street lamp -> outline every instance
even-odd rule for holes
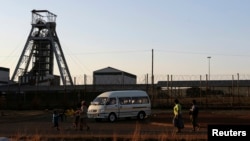
[[[206,57],[208,58],[208,80],[210,80],[210,62],[211,56]]]

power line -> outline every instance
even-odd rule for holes
[[[128,53],[136,53],[147,52],[151,52],[151,50],[121,50],[117,51],[100,51],[86,52],[82,52],[67,54],[70,55],[82,55],[97,54],[110,54],[119,53],[123,54]]]
[[[250,55],[242,54],[229,54],[221,53],[207,52],[201,52],[187,51],[183,51],[169,50],[156,50],[156,52],[165,53],[169,53],[184,54],[193,54],[202,55],[202,54],[206,55],[210,54],[209,55],[217,56],[215,55],[220,56],[229,56],[244,57],[250,57]]]

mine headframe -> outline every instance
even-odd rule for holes
[[[51,82],[56,82],[54,74],[54,56],[57,62],[63,84],[64,85],[74,85],[66,62],[60,43],[59,39],[56,32],[56,17],[58,16],[46,10],[32,10],[32,21],[31,23],[32,27],[25,45],[20,57],[17,65],[13,73],[11,80],[14,81],[18,79],[19,84],[25,84],[38,85],[47,84],[51,85]],[[32,64],[30,67],[30,62]],[[60,84],[60,79],[59,82]]]

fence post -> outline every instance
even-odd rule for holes
[[[232,75],[232,90],[231,97],[232,101],[231,102],[231,106],[233,106],[234,100],[234,95],[233,97],[234,89],[234,75]]]
[[[208,101],[207,97],[208,93],[208,75],[206,73],[206,109],[208,106]]]
[[[86,99],[85,95],[86,97],[86,88],[87,80],[87,76],[88,75],[84,74],[84,93],[83,98]]]
[[[240,100],[239,91],[239,73],[237,73],[237,91],[238,101],[238,105],[239,103],[240,104]],[[240,105],[239,105],[239,106],[240,106]]]
[[[201,90],[202,86],[202,76],[200,74],[200,106],[202,102],[201,101],[202,97],[201,99],[202,88]]]

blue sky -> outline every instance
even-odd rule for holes
[[[250,11],[249,7],[250,1],[246,0],[148,0],[41,0],[0,0],[1,4],[0,13],[0,19],[1,23],[0,30],[0,45],[1,49],[0,56],[0,66],[10,68],[10,75],[12,75],[25,44],[31,29],[31,12],[33,9],[42,10],[48,10],[57,15],[57,25],[56,30],[72,77],[83,75],[92,75],[93,71],[101,69],[109,66],[118,69],[140,76],[147,74],[151,75],[152,63],[152,48],[154,51],[154,75],[203,75],[208,74],[208,56],[211,56],[210,63],[210,71],[211,75],[227,74],[232,75],[239,73],[242,74],[249,74],[250,68],[249,62],[250,56],[250,21],[249,17]],[[59,74],[57,70],[57,64],[55,64],[55,73]]]

